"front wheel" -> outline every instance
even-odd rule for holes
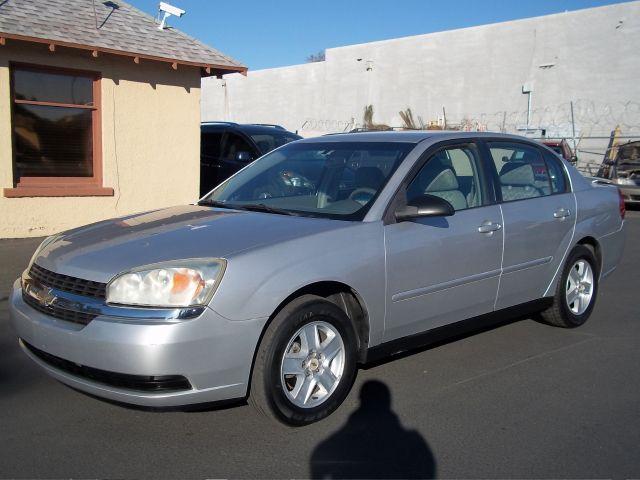
[[[329,415],[343,402],[350,390],[356,373],[356,337],[349,318],[339,307],[321,297],[305,295],[286,305],[275,317],[267,328],[257,352],[252,379],[249,401],[260,412],[267,416],[293,426],[305,425],[319,420]]]
[[[573,249],[568,257],[556,290],[553,305],[541,313],[543,320],[548,323],[557,326],[567,328],[575,328],[585,323],[591,314],[594,307],[598,290],[599,268],[597,260],[592,250],[584,245],[578,245]]]

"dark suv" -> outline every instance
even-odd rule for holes
[[[261,156],[274,149],[302,137],[286,130],[282,127],[277,125],[257,124],[240,124],[229,122],[203,122],[201,126],[200,196],[206,194],[216,186],[236,172]]]

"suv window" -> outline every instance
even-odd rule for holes
[[[250,135],[252,139],[256,144],[262,154],[268,153],[270,151],[292,141],[299,139],[299,137],[291,135],[281,134],[277,134],[252,134]]]
[[[541,153],[537,148],[523,144],[502,142],[490,142],[488,146],[499,177],[503,201],[512,201],[549,195],[552,191],[549,173],[545,162],[542,157]]]
[[[446,200],[458,211],[483,205],[478,170],[479,153],[473,144],[444,148],[431,156],[407,188],[407,203],[415,198],[427,194],[437,196]]]
[[[254,149],[245,139],[238,135],[234,133],[229,132],[226,139],[225,144],[223,148],[222,158],[223,160],[234,161],[238,152],[249,152],[255,159],[255,154]]]
[[[201,162],[208,165],[218,161],[221,153],[221,149],[222,133],[212,132],[214,133],[203,133],[201,136]]]

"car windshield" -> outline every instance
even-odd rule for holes
[[[252,209],[269,212],[361,221],[373,202],[400,163],[415,145],[410,143],[358,142],[290,143],[289,144],[257,160],[224,182],[202,199],[199,203],[229,208]]]

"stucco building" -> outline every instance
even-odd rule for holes
[[[51,0],[6,0],[0,3],[0,238],[44,235],[107,218],[192,201],[197,198],[199,185],[200,115],[200,86],[202,76],[219,76],[225,73],[246,71],[245,66],[171,27],[160,29],[155,19],[121,1]]]
[[[537,136],[567,137],[572,145],[574,130],[582,161],[601,160],[610,132],[619,125],[624,136],[640,136],[640,1],[635,1],[526,19],[327,49],[325,61],[261,70],[252,70],[247,76],[233,75],[203,81],[203,120],[226,120],[240,122],[277,123],[304,136],[344,131],[363,126],[364,107],[373,106],[373,123],[399,127],[406,125],[400,114],[410,108],[416,126],[432,124],[463,129],[499,131]],[[429,15],[430,5],[424,1],[423,10],[415,15]]]

